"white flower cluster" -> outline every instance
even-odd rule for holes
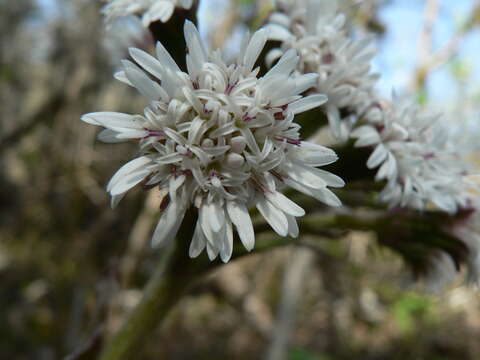
[[[141,15],[143,27],[148,27],[150,23],[157,21],[166,22],[170,19],[176,7],[179,7],[185,9],[190,9],[193,3],[193,0],[110,0],[104,7],[102,11],[105,16],[107,23],[112,23],[119,18],[130,15]]]
[[[193,205],[198,209],[198,218],[190,249],[190,256],[196,257],[206,248],[209,258],[214,260],[219,254],[224,263],[230,259],[233,247],[233,224],[246,250],[254,248],[254,231],[248,208],[254,205],[278,235],[296,237],[298,233],[296,218],[304,215],[305,211],[279,191],[288,186],[332,206],[340,206],[340,201],[327,187],[341,187],[345,183],[338,177],[316,167],[337,161],[337,155],[329,148],[299,140],[299,125],[293,123],[294,115],[326,103],[326,95],[317,94],[304,97],[300,95],[317,82],[316,74],[293,75],[299,59],[294,49],[287,51],[265,76],[258,78],[254,65],[267,40],[267,30],[260,30],[242,43],[238,58],[229,64],[224,61],[219,51],[209,52],[205,47],[195,26],[186,21],[184,31],[188,49],[187,60],[188,73],[183,72],[161,44],[157,44],[156,58],[138,49],[130,48],[130,54],[136,63],[123,61],[124,70],[116,75],[118,79],[134,87],[150,101],[143,115],[103,112],[86,114],[82,118],[85,122],[105,127],[98,137],[103,141],[114,142],[136,139],[140,142],[141,156],[122,166],[109,182],[108,187],[114,206],[132,186],[143,183],[148,186],[157,186],[168,194],[162,202],[162,213],[153,237],[153,245],[164,245],[174,238],[188,209]]]
[[[435,116],[421,112],[415,104],[395,97],[390,105],[381,105],[373,90],[378,75],[370,72],[370,62],[375,53],[370,38],[352,39],[346,31],[344,15],[338,12],[338,1],[314,0],[276,0],[277,11],[270,16],[268,27],[271,39],[281,41],[281,47],[269,52],[267,61],[272,63],[288,49],[296,49],[301,57],[297,67],[298,74],[310,72],[319,74],[316,85],[309,93],[324,93],[329,99],[323,106],[326,111],[332,133],[337,139],[346,140],[350,137],[357,138],[356,146],[373,148],[367,163],[368,168],[379,168],[375,180],[388,182],[378,198],[392,206],[406,206],[421,210],[432,204],[444,211],[454,213],[460,208],[471,207],[475,198],[470,190],[472,185],[463,178],[471,171],[458,152],[446,126]]]
[[[446,123],[442,123],[439,115],[420,110],[419,106],[405,98],[401,99],[394,95],[391,104],[381,104],[377,103],[369,109],[360,121],[362,125],[357,127],[350,135],[357,139],[355,146],[360,147],[371,147],[373,150],[367,162],[367,167],[371,169],[379,167],[375,180],[386,180],[387,184],[380,194],[380,199],[392,206],[410,207],[421,210],[432,204],[438,208],[449,213],[455,213],[462,208],[469,208],[473,206],[477,195],[473,189],[476,185],[465,178],[470,171],[467,163],[458,151],[454,140],[450,137],[448,128]]]
[[[344,140],[348,139],[349,131],[356,119],[356,114],[370,104],[373,88],[379,75],[370,72],[370,61],[376,53],[370,37],[361,38],[355,41],[348,36],[345,24],[346,18],[344,14],[338,12],[338,5],[336,0],[302,0],[298,1],[286,0],[277,1],[277,11],[270,16],[268,27],[270,31],[270,39],[281,41],[281,47],[272,50],[267,56],[267,62],[271,64],[289,49],[296,49],[300,57],[297,69],[300,73],[318,73],[319,77],[313,91],[327,95],[328,101],[324,106],[329,122],[332,134],[338,139]],[[348,114],[344,119],[341,110],[348,110]]]

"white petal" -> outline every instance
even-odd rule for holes
[[[151,100],[157,100],[161,98],[164,93],[161,88],[159,84],[150,79],[143,71],[132,68],[126,68],[125,72],[128,79],[140,93],[146,97]]]
[[[295,80],[296,84],[296,88],[295,93],[300,94],[312,87],[316,84],[318,78],[318,74],[314,73],[309,73],[296,77]]]
[[[104,129],[97,135],[97,139],[103,142],[108,143],[117,143],[125,141],[126,140],[118,137],[119,133],[110,129]]]
[[[320,201],[328,205],[337,207],[342,205],[341,201],[339,200],[337,196],[326,187],[318,189],[314,189],[296,182],[289,179],[285,179],[285,183],[289,186],[298,191],[307,195],[311,196]]]
[[[141,66],[147,71],[159,79],[161,79],[163,72],[163,68],[160,62],[155,58],[149,54],[139,49],[131,47],[129,48],[129,52],[132,58]]]
[[[292,103],[288,105],[288,110],[295,114],[301,113],[317,107],[322,105],[328,101],[327,96],[322,94],[314,94],[316,95],[311,95],[303,98]]]
[[[114,77],[115,79],[124,83],[128,85],[133,87],[133,85],[128,79],[125,73],[125,71],[118,71],[114,73]]]
[[[276,60],[282,56],[283,52],[283,51],[277,48],[275,49],[270,50],[266,56],[265,61],[267,65],[267,66],[271,66],[275,60]]]
[[[290,49],[282,56],[275,66],[270,69],[266,74],[265,77],[276,75],[289,75],[296,67],[299,58],[295,49]]]
[[[127,193],[123,193],[123,194],[116,195],[111,197],[111,207],[112,209],[116,208],[116,207],[126,194]]]
[[[205,49],[199,33],[197,29],[193,23],[187,20],[184,26],[184,33],[185,39],[189,52],[187,58],[191,59],[191,63],[194,68],[192,69],[189,68],[189,73],[193,76],[192,72],[195,74],[203,68],[203,64],[207,61],[207,53]]]
[[[244,64],[247,69],[250,70],[252,69],[257,59],[264,47],[268,38],[268,31],[264,29],[260,29],[254,33],[249,43],[245,52],[244,59]]]
[[[227,208],[228,214],[231,220],[236,227],[239,236],[242,243],[247,250],[247,251],[251,251],[254,247],[255,242],[255,238],[253,226],[247,207],[243,204],[235,201],[227,201]]]
[[[280,192],[274,192],[272,193],[266,193],[265,195],[268,201],[269,201],[278,208],[287,214],[297,217],[306,215],[303,209]]]
[[[110,191],[114,185],[124,177],[133,172],[146,166],[152,162],[151,158],[146,156],[142,156],[131,161],[122,166],[114,175],[109,182],[107,186],[107,191]]]
[[[203,206],[206,210],[208,219],[210,223],[210,226],[213,232],[219,232],[222,228],[224,226],[225,220],[225,216],[223,207],[221,207],[219,203],[215,201],[213,201],[208,204],[206,204]]]
[[[245,128],[240,129],[240,130],[245,140],[247,145],[253,153],[254,154],[258,154],[260,153],[260,149],[256,140],[250,129],[246,128]]]
[[[190,244],[189,251],[189,255],[191,258],[195,258],[205,249],[206,243],[206,239],[204,235],[200,225],[199,220],[197,220],[195,229],[192,240]]]
[[[285,166],[288,176],[292,179],[299,183],[309,187],[317,189],[326,187],[327,185],[326,181],[321,177],[316,174],[313,170],[314,168],[287,163]]]
[[[288,223],[288,235],[293,238],[297,238],[299,234],[299,230],[297,222],[295,217],[290,215],[286,214],[286,216]]]
[[[293,36],[292,35],[288,29],[287,29],[283,26],[276,24],[269,24],[264,27],[268,30],[268,39],[271,40],[280,41],[284,41],[289,39]]]
[[[232,255],[233,249],[233,232],[232,225],[230,221],[225,222],[225,233],[223,242],[222,247],[220,251],[220,257],[223,262],[226,263],[229,261]]]
[[[277,234],[283,237],[287,236],[288,232],[288,222],[286,217],[284,213],[280,210],[274,206],[268,201],[262,197],[257,201],[256,206],[260,213],[265,219]]]
[[[142,22],[145,27],[148,27],[151,22],[154,22],[159,20],[164,23],[168,21],[172,15],[175,7],[171,1],[158,1],[154,3],[144,15],[142,19]]]
[[[123,177],[112,186],[110,193],[113,196],[118,195],[124,193],[144,180],[151,172],[149,169],[138,169],[134,171]]]
[[[141,129],[143,125],[135,121],[136,116],[128,114],[115,112],[94,112],[92,113],[88,113],[81,116],[81,120],[90,124],[95,125],[107,127],[115,127],[132,128]]]
[[[184,206],[177,201],[172,201],[167,208],[162,214],[156,227],[152,240],[152,247],[159,247],[167,245],[176,235],[183,220],[186,210]]]
[[[193,0],[180,0],[180,2],[181,6],[185,9],[190,9],[193,3]]]
[[[159,61],[162,65],[168,68],[173,72],[180,72],[181,70],[168,52],[160,42],[157,42],[156,47],[156,54]]]
[[[367,168],[372,169],[380,165],[386,158],[388,154],[388,152],[383,144],[379,144],[370,156],[367,162]]]

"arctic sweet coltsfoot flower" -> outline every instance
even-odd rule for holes
[[[455,213],[460,208],[470,208],[476,201],[476,184],[468,181],[466,177],[471,171],[469,164],[458,150],[458,145],[449,135],[448,124],[440,121],[440,115],[424,112],[412,101],[407,98],[399,98],[394,95],[391,104],[377,104],[371,107],[362,118],[360,124],[350,135],[356,139],[355,147],[369,147],[373,149],[366,166],[372,169],[379,167],[375,180],[386,180],[387,184],[380,194],[380,199],[392,206],[406,206],[422,210],[432,203],[438,208],[449,213]]]
[[[141,17],[143,26],[148,27],[150,23],[157,21],[166,22],[170,19],[176,7],[186,9],[190,9],[193,3],[193,0],[110,0],[105,6],[102,11],[105,16],[107,23],[111,23],[119,18],[130,15],[140,15]]]
[[[161,43],[157,44],[156,58],[138,49],[130,48],[130,54],[136,63],[123,61],[124,70],[116,75],[118,79],[138,89],[149,101],[143,115],[103,112],[86,114],[82,118],[85,122],[105,127],[98,137],[107,143],[135,139],[140,141],[141,156],[124,165],[111,179],[107,187],[114,206],[128,190],[139,183],[158,187],[168,194],[162,202],[162,213],[153,236],[153,246],[167,245],[175,236],[189,207],[194,206],[198,209],[198,218],[189,253],[191,257],[196,257],[206,248],[209,258],[214,259],[219,255],[225,263],[231,258],[234,226],[247,251],[254,247],[254,231],[248,208],[255,206],[278,235],[296,237],[298,233],[296,218],[304,215],[304,210],[280,192],[286,185],[332,206],[340,206],[340,201],[327,187],[340,187],[345,184],[339,177],[317,168],[337,160],[336,154],[328,148],[300,140],[299,126],[293,122],[295,115],[321,105],[327,100],[325,95],[317,94],[305,97],[300,95],[316,82],[316,74],[293,76],[299,58],[294,50],[287,51],[265,76],[258,78],[259,68],[254,69],[254,65],[267,40],[267,30],[260,30],[244,40],[237,59],[228,63],[223,60],[220,51],[207,52],[194,25],[186,21],[184,31],[188,49],[187,60],[188,73],[182,72]]]
[[[277,2],[276,11],[270,17],[267,27],[270,31],[270,38],[281,42],[281,47],[271,50],[267,56],[267,62],[272,63],[286,51],[295,48],[301,57],[296,69],[301,73],[318,73],[319,75],[313,91],[327,95],[328,101],[323,107],[327,115],[332,133],[337,139],[346,140],[353,122],[356,120],[356,114],[369,104],[378,75],[370,72],[370,62],[375,53],[371,37],[363,37],[353,40],[348,36],[345,24],[346,19],[344,14],[339,13],[337,1],[333,0],[283,0]],[[348,116],[341,115],[342,110],[347,110]]]

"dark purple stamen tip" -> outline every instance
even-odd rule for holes
[[[164,132],[161,130],[154,130],[145,128],[144,130],[148,133],[144,138],[153,137],[155,137],[164,136]]]
[[[299,139],[288,138],[283,136],[276,136],[275,139],[279,141],[284,141],[288,143],[289,144],[300,146],[302,141]]]

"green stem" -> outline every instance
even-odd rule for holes
[[[193,261],[188,258],[188,248],[194,227],[195,215],[189,211],[184,220],[177,239],[176,247],[166,261],[160,264],[146,286],[142,299],[129,316],[123,326],[107,343],[99,356],[99,360],[122,360],[132,358],[133,354],[138,358],[138,353],[144,342],[177,302],[194,279],[210,268],[210,263],[203,261]]]

